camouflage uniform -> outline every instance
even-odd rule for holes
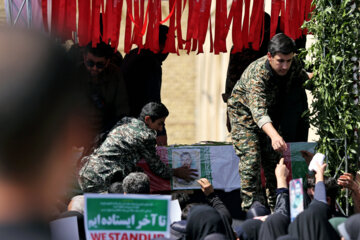
[[[243,51],[232,54],[231,52],[230,56],[229,63],[227,72],[225,88],[225,93],[222,94],[222,96],[223,100],[226,104],[228,99],[231,95],[233,89],[236,83],[240,78],[242,74],[245,70],[247,66],[260,57],[262,57],[265,53],[263,55],[261,51],[256,51],[250,48],[246,48],[248,49],[243,49]],[[229,132],[231,132],[231,127],[228,112],[225,114],[227,114],[226,125]],[[232,51],[233,47],[231,50]]]
[[[95,150],[93,154],[85,158],[85,165],[80,169],[79,176],[79,184],[84,192],[106,192],[114,177],[120,181],[130,173],[137,170],[136,164],[140,159],[144,158],[153,172],[158,175],[164,178],[170,178],[172,175],[172,170],[160,160],[156,153],[156,131],[147,127],[143,121],[135,118],[123,117],[111,131],[108,135],[106,139],[99,148]]]
[[[273,150],[271,145],[271,141],[261,129],[264,124],[271,122],[281,135],[281,130],[279,130],[279,122],[282,117],[284,103],[288,93],[294,88],[301,86],[308,77],[300,62],[294,57],[292,64],[287,75],[283,77],[277,76],[271,68],[266,55],[250,64],[236,84],[228,101],[228,108],[229,116],[232,128],[232,139],[235,150],[240,159],[239,168],[241,179],[241,189],[243,201],[242,206],[245,210],[249,208],[254,201],[259,201],[265,204],[263,193],[261,186],[260,171],[260,164],[263,167],[266,179],[266,193],[270,207],[275,206],[275,201],[276,179],[274,170],[279,159],[280,155]]]

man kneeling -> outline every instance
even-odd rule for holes
[[[193,180],[196,175],[196,169],[191,169],[187,167],[180,167],[175,169],[171,169],[160,160],[156,153],[156,131],[162,131],[166,118],[169,114],[168,110],[162,103],[150,102],[143,107],[138,119],[135,118],[125,117],[116,124],[100,147],[94,151],[94,153],[84,159],[85,163],[79,173],[79,184],[84,192],[105,192],[116,177],[116,181],[122,181],[128,174],[137,170],[136,165],[143,157],[148,164],[151,170],[157,175],[164,178],[169,178],[173,176],[184,179],[188,181]]]

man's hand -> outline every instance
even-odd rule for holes
[[[302,150],[300,151],[302,156],[305,160],[307,164],[308,165],[309,165],[314,155],[314,154],[308,151]]]
[[[198,176],[197,171],[196,169],[191,169],[185,166],[181,167],[180,167],[173,170],[173,175],[176,177],[186,180],[188,182],[192,181],[193,180]]]
[[[279,135],[276,136],[272,138],[271,137],[272,145],[273,149],[278,152],[283,152],[287,150],[287,146],[285,142],[281,136]]]
[[[316,173],[315,172],[315,177],[316,183],[321,182],[319,181],[324,181],[324,174],[327,164],[325,163],[321,165],[320,166],[318,162],[315,162],[315,169],[314,169]]]
[[[269,136],[272,142],[272,146],[274,150],[279,152],[283,152],[287,150],[287,146],[285,142],[282,137],[281,137],[273,126],[271,122],[268,122],[262,126],[262,130]]]
[[[207,196],[214,192],[213,186],[211,184],[208,180],[209,179],[203,178],[200,179],[196,181],[200,184],[202,190],[206,196]]]
[[[345,174],[341,175],[337,181],[338,185],[343,186],[341,187],[347,188],[354,191],[358,190],[358,183],[355,181],[354,180],[353,175],[349,173],[343,173]]]
[[[275,172],[276,177],[277,181],[277,188],[288,188],[286,180],[289,174],[289,171],[284,163],[284,158],[281,158],[279,162],[276,167]]]

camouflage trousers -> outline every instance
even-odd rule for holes
[[[245,129],[238,132],[232,136],[233,143],[236,153],[240,159],[239,166],[239,171],[241,182],[241,187],[242,207],[245,211],[249,209],[254,201],[258,201],[265,205],[267,203],[270,208],[274,209],[276,201],[276,180],[275,171],[276,165],[280,159],[280,155],[272,149],[271,142],[269,138],[263,133]],[[261,166],[263,167],[266,180],[266,185],[265,190],[267,201],[266,202],[261,182]]]

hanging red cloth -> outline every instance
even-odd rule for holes
[[[64,40],[68,40],[73,38],[72,33],[72,32],[76,32],[76,2],[72,0],[66,0],[66,17],[64,17],[65,21],[65,23],[63,37]]]
[[[243,4],[243,0],[234,0],[231,9],[234,9],[233,22],[232,34],[233,44],[233,48],[232,53],[241,52],[243,48],[242,35],[242,16]]]
[[[92,20],[92,28],[91,35],[92,47],[94,47],[94,49],[99,42],[100,44],[100,14],[101,0],[92,0],[92,16],[91,14]]]
[[[193,0],[189,0],[189,11],[188,24],[187,35],[186,39],[185,50],[187,50],[188,55],[190,51],[195,51],[197,47],[197,39],[199,23],[200,7],[200,1]],[[192,49],[191,47],[192,44]]]
[[[128,53],[131,49],[132,41],[131,43],[132,37],[131,38],[132,30],[132,22],[130,18],[130,17],[132,13],[132,1],[130,0],[128,0],[126,1],[127,5],[127,10],[126,21],[124,45],[124,49],[125,53]],[[149,1],[150,3],[150,0]]]
[[[118,47],[121,18],[121,17],[123,2],[123,0],[107,0],[106,3],[106,9],[104,14],[104,18],[103,24],[104,22],[103,35],[103,41],[107,43],[111,42],[111,47],[115,49],[119,48]]]
[[[306,21],[309,21],[310,19],[311,12],[314,10],[315,6],[314,4],[312,7],[312,0],[304,0],[306,1],[305,6],[305,11],[304,16]],[[303,32],[303,34],[308,34],[308,30],[306,29],[304,29]]]
[[[177,41],[178,45],[177,46],[177,52],[178,54],[178,49],[183,49],[182,31],[181,26],[182,7],[182,0],[177,0],[176,5],[176,23]],[[184,4],[184,8],[186,4],[186,0],[185,0]]]
[[[141,34],[140,36],[142,26],[142,22],[140,22],[140,5],[139,0],[134,0],[133,10],[134,14],[134,25],[132,37],[132,41],[131,42],[135,44],[139,47],[141,48],[142,46],[142,39]]]
[[[287,1],[286,6],[286,12],[287,22],[285,22],[285,31],[284,33],[288,36],[293,39],[296,39],[296,32],[299,26],[298,21],[298,17],[297,0],[293,0],[291,1]],[[289,27],[289,22],[291,23],[291,27]]]
[[[147,48],[154,52],[158,52],[159,50],[159,26],[161,19],[161,0],[149,0],[148,4],[150,4],[149,7],[149,11],[148,28],[146,38],[145,48]]]
[[[90,35],[91,24],[90,17],[90,2],[87,0],[78,0],[79,12],[78,34],[79,40],[79,44],[80,46],[84,46],[88,44],[91,40]]]
[[[249,16],[250,4],[250,0],[245,0],[245,11],[243,23],[242,32],[242,38],[243,44],[245,48],[249,48],[248,42],[249,42],[248,36],[249,32]]]
[[[47,4],[47,0],[42,0],[41,4],[42,12],[43,23],[45,32],[48,32],[49,31],[48,26],[48,14],[47,9],[48,5]]]
[[[298,0],[299,8],[299,14],[298,19],[300,27],[299,28],[297,32],[296,33],[296,39],[301,37],[302,35],[302,31],[301,26],[303,25],[305,18],[305,10],[306,0]]]
[[[257,51],[260,49],[260,46],[262,42],[264,34],[264,17],[265,13],[264,6],[264,0],[259,0],[256,5],[253,6],[251,17],[250,27],[249,40],[252,44],[252,48]]]
[[[65,5],[61,10],[60,6],[62,5],[61,2],[65,0],[53,0],[52,2],[51,9],[52,7],[51,14],[51,34],[54,36],[59,36],[60,33],[62,29],[60,29],[61,25],[60,27],[61,23],[59,21],[60,15],[65,15],[61,13],[63,12],[64,14],[65,10]]]
[[[227,4],[226,0],[217,0],[216,3],[215,25],[215,31],[214,50],[215,54],[219,54],[221,52],[226,52],[226,34],[225,34],[227,15]]]
[[[110,20],[114,18],[114,8],[113,10],[114,4],[114,0],[107,0],[106,3],[105,12],[103,15],[103,40],[106,44],[107,43],[111,40],[111,30],[114,26],[113,25],[113,21]]]
[[[154,15],[155,19],[154,18],[155,22],[153,25],[154,29],[153,30],[153,49],[150,49],[154,52],[159,52],[160,48],[159,47],[159,27],[161,19],[161,0],[155,0],[155,8],[156,10]]]
[[[209,23],[210,20],[211,22],[210,16],[211,4],[211,0],[204,0],[201,2],[200,11],[199,21],[198,36],[197,35],[198,43],[198,53],[203,53],[203,45],[205,41],[208,27]]]
[[[276,33],[276,31],[278,23],[278,19],[281,7],[281,2],[284,2],[281,0],[272,0],[271,13],[271,17],[270,34],[270,40]]]
[[[169,13],[170,19],[169,28],[167,36],[167,41],[166,39],[165,47],[163,51],[165,53],[169,52],[172,53],[177,53],[177,51],[175,45],[175,25],[176,17],[175,8],[177,0],[169,0]],[[166,18],[162,23],[166,20],[168,19]]]

